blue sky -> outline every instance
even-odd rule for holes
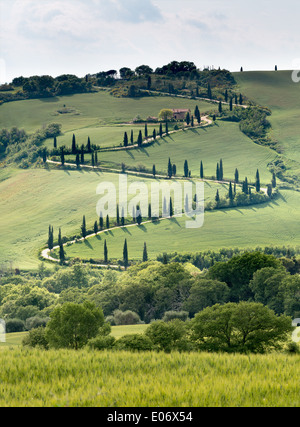
[[[280,69],[292,69],[295,62],[300,56],[299,29],[300,3],[295,0],[229,0],[55,0],[0,0],[0,81],[11,81],[13,77],[47,74],[54,76],[64,73],[73,73],[79,76],[104,70],[117,69],[126,66],[134,69],[143,63],[155,68],[174,60],[192,60],[199,68],[210,65],[236,71],[242,66],[247,70],[262,70],[273,69],[276,63]]]

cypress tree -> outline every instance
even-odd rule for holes
[[[95,165],[98,166],[98,155],[96,150],[95,155]]]
[[[165,132],[168,137],[169,134],[168,123],[166,120],[165,127]]]
[[[91,159],[92,167],[96,166],[95,165],[95,160],[94,153],[93,151],[91,155]]]
[[[220,100],[218,108],[220,114],[221,112],[222,114],[222,103]]]
[[[124,134],[123,144],[125,148],[126,147],[128,146],[128,136],[126,131]]]
[[[199,125],[201,120],[200,117],[200,112],[198,106],[196,106],[195,109],[194,114],[197,120],[197,121]]]
[[[43,162],[46,163],[47,159],[47,150],[46,147],[43,151],[43,156],[42,154],[43,160]]]
[[[260,187],[261,189],[260,183],[260,179],[259,170],[257,170],[256,175],[256,182],[255,186],[256,188],[256,192],[260,192]]]
[[[157,166],[153,165],[152,172],[152,173],[155,178],[156,174],[156,167]]]
[[[216,180],[219,181],[220,181],[220,172],[219,163],[217,163],[216,172]]]
[[[65,260],[65,254],[62,242],[59,247],[59,255],[60,263],[63,264]]]
[[[121,224],[120,223],[120,219],[119,208],[119,204],[117,204],[116,213],[116,217],[117,225]]]
[[[75,134],[73,134],[72,141],[72,154],[76,154],[77,150],[76,145],[76,139]]]
[[[104,261],[107,265],[108,261],[108,252],[107,243],[105,239],[104,246]]]
[[[83,220],[81,228],[82,236],[85,240],[85,238],[87,234],[86,225],[86,221],[85,216],[83,216]]]
[[[176,164],[173,164],[172,167],[172,175],[175,176],[176,176],[177,170]]]
[[[184,165],[184,176],[187,178],[189,175],[189,169],[187,160],[185,160]]]
[[[239,181],[239,172],[237,168],[236,167],[235,174],[235,182],[238,183]]]
[[[103,230],[104,223],[103,219],[102,212],[100,213],[99,222],[100,230]]]
[[[50,224],[49,226],[48,235],[48,249],[51,250],[53,249],[53,239],[54,241],[53,232],[53,226],[52,228]]]
[[[148,133],[147,122],[145,125],[145,139],[148,139]]]
[[[200,167],[200,178],[203,179],[204,178],[204,174],[203,163],[201,160]]]
[[[144,243],[143,256],[143,262],[147,262],[148,261],[148,257],[147,248],[146,242]]]
[[[194,127],[194,117],[192,114],[191,121],[191,127]]]
[[[219,169],[220,176],[220,180],[223,181],[223,162],[221,158],[220,160],[220,171]]]
[[[61,165],[64,166],[65,162],[64,149],[65,148],[61,147]]]
[[[155,141],[157,136],[155,128],[153,131],[153,140]]]
[[[90,137],[88,137],[87,148],[87,152],[90,153],[91,153],[91,144]]]
[[[55,150],[57,147],[57,138],[55,135],[54,139],[54,143],[53,143]]]
[[[136,208],[137,214],[136,221],[138,225],[141,225],[142,221],[142,214],[139,206],[137,206],[137,210]]]
[[[150,204],[149,202],[148,209],[148,219],[151,220],[152,214],[151,202]]]
[[[269,184],[267,187],[267,193],[270,198],[272,197],[272,185]]]
[[[218,204],[220,200],[219,191],[218,189],[215,197],[215,200],[217,203]]]
[[[124,226],[125,224],[124,212],[124,208],[122,206],[121,217],[121,225]]]
[[[95,221],[94,226],[94,233],[97,234],[98,232],[98,221]]]
[[[189,112],[187,112],[186,117],[186,123],[189,127],[189,125],[191,121],[190,115]]]
[[[242,190],[245,194],[249,194],[249,190],[248,181],[247,177],[246,177],[244,182],[243,183]]]
[[[131,136],[130,140],[132,145],[134,144],[134,141],[133,130],[131,130]]]
[[[274,172],[273,174],[272,181],[272,187],[275,188],[276,188],[277,184],[276,180],[276,176]]]
[[[83,166],[84,162],[84,145],[82,145],[81,150],[81,157],[80,161]]]
[[[171,178],[172,176],[173,171],[171,161],[169,157],[168,166],[168,177]]]
[[[109,229],[110,228],[110,224],[109,215],[107,215],[106,220],[106,229]]]
[[[170,213],[170,217],[173,217],[174,213],[173,208],[173,204],[171,196],[170,198],[169,207]]]
[[[140,129],[138,137],[138,141],[137,142],[139,147],[142,145],[143,139],[141,130]]]
[[[125,239],[123,250],[123,261],[125,269],[127,270],[128,264],[128,254],[127,239]]]
[[[235,102],[236,106],[238,103],[238,99],[236,93],[235,95]]]
[[[135,208],[133,205],[132,212],[132,218],[134,224],[136,221],[136,215]]]
[[[231,96],[230,101],[230,111],[233,111],[233,99]]]
[[[162,123],[160,123],[159,132],[160,137],[164,136],[163,135],[163,132]]]
[[[239,99],[239,104],[242,105],[243,103],[243,98],[242,94],[240,94]]]
[[[228,102],[228,91],[226,88],[224,96],[225,100],[225,102]]]

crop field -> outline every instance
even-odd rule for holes
[[[14,407],[27,406],[58,407],[146,407],[227,407],[231,406],[258,407],[299,407],[300,401],[299,385],[300,365],[300,357],[274,354],[264,356],[254,355],[235,355],[196,353],[184,354],[109,352],[70,351],[66,350],[54,351],[45,351],[21,349],[7,350],[1,351],[0,394],[0,405]]]

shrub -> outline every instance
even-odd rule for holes
[[[46,327],[47,323],[49,320],[49,318],[42,318],[38,316],[37,316],[26,319],[25,325],[26,329],[26,330],[31,331],[29,330],[35,329],[41,327]]]
[[[119,350],[140,351],[150,351],[154,349],[154,346],[151,340],[148,336],[140,334],[130,334],[122,337],[118,340],[116,342],[115,347]]]
[[[104,350],[113,348],[114,345],[116,340],[115,339],[114,337],[110,335],[106,336],[99,335],[94,338],[89,340],[87,344],[87,345],[90,349],[99,350]]]
[[[120,310],[115,310],[114,313],[114,319],[115,325],[131,325],[140,324],[141,320],[138,314],[133,311],[129,310],[123,312]]]
[[[23,332],[25,329],[25,323],[20,319],[8,319],[6,322],[6,332],[8,333]]]
[[[45,349],[49,349],[49,344],[47,339],[46,337],[45,328],[43,327],[39,327],[35,329],[32,329],[24,339],[23,339],[22,344],[23,346],[34,347],[32,348],[39,347]]]
[[[158,350],[169,352],[173,350],[177,350],[182,348],[183,346],[187,330],[187,325],[180,320],[176,319],[169,322],[155,321],[146,329],[145,334],[151,340]]]
[[[189,313],[186,311],[166,311],[162,319],[164,322],[168,322],[174,320],[174,319],[178,319],[185,322],[189,317]]]

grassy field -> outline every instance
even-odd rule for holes
[[[299,386],[300,364],[300,356],[289,356],[281,354],[244,356],[240,355],[211,354],[201,353],[182,354],[109,352],[67,351],[46,351],[17,349],[7,350],[1,351],[0,391],[0,406],[5,407],[64,406],[77,407],[196,407],[300,407],[300,390]]]
[[[179,98],[165,97],[157,97],[130,99],[131,98],[115,98],[105,91],[100,92],[68,96],[30,100],[12,102],[1,105],[0,128],[10,128],[14,126],[24,129],[29,132],[33,132],[42,126],[53,122],[61,124],[63,132],[68,132],[80,129],[110,124],[118,124],[128,122],[134,119],[138,115],[144,119],[150,116],[158,117],[160,110],[164,108],[190,108],[193,112],[197,104],[202,114],[207,111],[216,110],[216,105],[204,102]],[[75,113],[63,114],[57,113],[64,105],[68,108],[74,109]]]
[[[32,169],[24,171],[5,169],[0,171],[1,217],[0,231],[1,235],[0,252],[0,265],[12,262],[12,266],[16,268],[35,268],[38,264],[38,251],[46,245],[48,234],[48,228],[50,224],[54,227],[55,238],[57,238],[59,229],[61,226],[63,236],[70,236],[79,235],[83,216],[85,214],[88,228],[92,230],[94,222],[98,219],[96,211],[97,200],[101,198],[96,193],[97,186],[102,182],[108,181],[114,184],[118,193],[119,183],[119,175],[86,170],[79,171],[75,170],[56,170]],[[214,184],[206,183],[205,188],[205,200],[209,201],[214,197],[218,188],[221,196],[225,196],[228,191],[228,186],[224,184]],[[128,186],[138,179],[134,176],[128,176]],[[154,180],[149,179],[147,183],[149,187]],[[142,198],[148,200],[146,193]],[[128,201],[134,195],[128,195]]]
[[[236,73],[235,78],[239,86],[241,91],[261,105],[269,107],[272,111],[272,115],[269,119],[272,125],[271,136],[278,141],[283,150],[283,154],[288,158],[300,162],[300,148],[299,125],[300,91],[300,84],[294,83],[292,79],[292,71],[256,72]]]
[[[200,161],[203,160],[205,176],[216,176],[216,164],[222,157],[224,170],[224,178],[234,179],[234,172],[237,167],[240,174],[240,178],[243,179],[247,176],[250,181],[254,181],[257,169],[259,169],[262,182],[270,183],[271,175],[267,168],[267,164],[275,158],[275,153],[269,149],[255,144],[247,137],[240,132],[237,124],[230,123],[218,122],[217,126],[206,128],[194,129],[176,133],[162,139],[158,139],[152,146],[135,150],[101,153],[101,161],[105,165],[120,166],[123,161],[129,168],[133,166],[142,165],[151,170],[154,163],[157,171],[167,172],[168,159],[171,158],[172,163],[176,163],[178,176],[183,176],[184,170],[184,161],[188,160],[189,168],[193,176],[199,177],[200,171]]]
[[[146,242],[149,257],[153,258],[158,254],[165,252],[194,252],[208,250],[217,250],[221,248],[254,248],[258,246],[264,247],[269,245],[288,246],[296,246],[300,244],[300,215],[299,211],[300,199],[300,193],[287,190],[281,192],[279,198],[268,204],[258,205],[244,208],[219,210],[206,212],[203,227],[198,229],[186,229],[187,217],[174,218],[156,223],[151,223],[144,226],[136,226],[125,229],[121,229],[106,231],[101,235],[73,245],[66,248],[67,256],[74,257],[80,256],[86,259],[103,257],[103,245],[106,238],[110,258],[122,259],[122,254],[124,239],[126,238],[128,243],[129,259],[141,260],[144,242]]]
[[[143,333],[147,326],[146,324],[137,324],[139,325],[113,326],[112,327],[111,335],[117,339],[127,334],[132,334]],[[2,350],[8,347],[12,348],[21,346],[23,339],[29,332],[21,332],[17,333],[10,333],[6,334],[6,343],[0,343],[0,349]]]

